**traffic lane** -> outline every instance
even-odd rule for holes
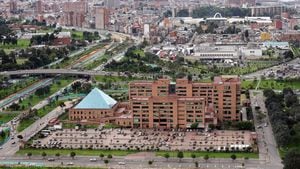
[[[34,159],[30,158],[17,160],[1,160],[3,161],[26,162],[41,163],[47,166],[65,166],[69,164],[76,166],[102,167],[106,165],[103,160],[99,160],[91,162],[89,158],[80,158],[76,157],[73,159],[69,157],[66,159],[62,158],[48,157],[43,158],[39,156],[39,159]],[[165,168],[173,167],[180,168],[189,168],[195,166],[194,162],[197,161],[199,165],[203,167],[222,168],[235,168],[243,164],[240,162],[229,160],[225,163],[221,161],[215,162],[210,161],[205,163],[203,160],[194,159],[196,160],[188,160],[182,159],[181,162],[177,159],[173,161],[174,160],[170,160],[166,161],[165,159],[161,161],[153,161],[152,167]],[[113,167],[123,167],[138,168],[143,167],[141,168],[149,167],[148,161],[151,159],[139,160],[121,160],[113,158],[114,159],[109,159],[109,163],[108,166]],[[262,168],[273,168],[273,165],[267,165],[258,163],[256,162],[252,164],[250,160],[244,162],[245,166],[249,167]],[[48,161],[49,158],[54,159],[54,161]]]

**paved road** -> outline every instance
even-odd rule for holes
[[[56,74],[73,75],[106,75],[107,73],[108,72],[98,71],[88,70],[80,71],[82,70],[64,69],[27,69],[29,70],[24,70],[8,71],[0,72],[0,75],[7,75],[5,76],[12,75],[16,75],[33,74],[53,74],[58,75]],[[114,76],[118,76],[117,73],[113,73],[113,71],[110,75]]]
[[[16,124],[15,125],[12,121],[14,120],[8,122],[7,125],[10,126],[11,130],[11,136],[23,135],[25,141],[27,141],[28,140],[47,125],[48,121],[55,117],[57,117],[62,113],[65,111],[63,109],[59,109],[57,108],[40,119],[35,121],[33,124],[18,134],[15,129],[19,122],[18,120]],[[4,144],[2,150],[0,150],[0,156],[2,155],[9,156],[13,155],[18,151],[19,143],[17,140],[10,140]],[[64,89],[69,87],[71,85],[77,81],[83,81],[81,80],[76,80],[71,83],[58,91],[47,98],[41,101],[37,104],[32,107],[32,109],[36,109],[38,110],[49,104],[49,100],[56,97],[56,95],[60,95],[63,91]],[[70,105],[66,105],[66,109],[67,107],[72,105]],[[20,114],[17,119],[22,115]],[[14,145],[11,143],[15,142],[15,144]]]
[[[0,111],[3,108],[7,107],[11,104],[18,101],[21,98],[23,98],[31,94],[37,90],[37,89],[42,87],[45,86],[50,85],[53,79],[43,79],[45,80],[40,80],[40,81],[34,84],[19,92],[12,95],[7,98],[4,99],[0,101]]]
[[[264,126],[267,124],[265,123],[270,124],[268,117],[267,117],[260,122],[257,118],[257,114],[255,108],[257,106],[259,106],[262,113],[267,112],[265,106],[263,92],[260,90],[250,90],[250,95],[252,111],[253,113],[255,126],[258,136],[259,157],[261,160],[265,160],[270,164],[274,165],[273,169],[282,169],[283,165],[281,163],[281,159],[278,151],[276,142],[273,134],[271,125]],[[262,126],[260,127],[258,129],[258,126]]]
[[[31,125],[27,128],[22,131],[22,132],[14,134],[17,135],[22,135],[24,141],[27,141],[45,127],[51,119],[55,118],[62,114],[65,110],[65,109],[66,108],[70,108],[72,106],[71,102],[65,102],[66,105],[65,108],[61,108],[62,107],[58,107],[40,119],[37,120]],[[3,156],[7,157],[12,156],[19,150],[20,142],[18,142],[18,138],[15,137],[14,139],[11,139],[5,143],[0,151],[0,155]],[[36,106],[38,106],[42,107],[45,103],[47,101],[43,101]],[[15,133],[16,132],[12,131],[13,132]]]
[[[199,168],[229,169],[240,168],[244,163],[245,168],[252,169],[273,169],[274,165],[266,165],[263,161],[256,159],[251,159],[247,160],[241,159],[237,159],[234,161],[230,159],[209,159],[207,162],[201,158],[192,159],[190,158],[185,158],[180,161],[176,158],[170,158],[167,160],[162,157],[154,157],[156,156],[150,157],[147,156],[143,157],[130,158],[126,157],[114,157],[111,159],[109,159],[109,163],[107,167],[118,168],[128,168],[132,169],[151,168],[194,168],[195,166],[194,162],[197,161],[199,164]],[[0,157],[2,162],[15,162],[13,163],[22,162],[30,162],[44,165],[49,166],[57,166],[66,165],[69,163],[73,163],[74,166],[80,166],[85,167],[83,166],[96,167],[106,167],[103,161],[98,157],[80,157],[76,156],[75,159],[65,156],[58,158],[53,156],[49,156],[44,159],[43,157],[39,156],[34,156],[30,158],[26,157],[15,156],[13,157]],[[54,157],[55,161],[50,162],[46,159]],[[98,160],[95,162],[91,162],[90,159],[95,158]],[[149,160],[153,161],[153,165],[152,163],[151,167],[148,163]],[[126,163],[121,166],[119,163]]]

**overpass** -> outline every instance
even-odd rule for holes
[[[99,75],[104,75],[117,76],[121,76],[116,72],[106,72],[102,71],[84,70],[66,69],[29,69],[25,70],[7,71],[0,72],[0,75],[8,76],[13,75],[35,75],[50,74],[58,75],[56,74],[71,75],[92,75],[90,76]]]

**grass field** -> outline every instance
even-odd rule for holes
[[[231,158],[231,155],[234,154],[238,157],[236,158],[246,158],[244,157],[253,158],[259,158],[258,153],[252,153],[234,152],[227,152],[229,153],[223,152],[211,152],[195,151],[196,152],[190,151],[184,151],[184,157],[188,157],[190,158],[192,154],[195,154],[197,158],[201,157],[205,157],[203,156],[207,155],[211,158]],[[163,155],[167,153],[171,156],[169,157],[177,157],[177,152],[175,151],[158,151],[157,153],[156,151],[156,156],[165,156]]]
[[[14,93],[15,93],[20,90],[31,85],[37,81],[37,79],[33,78],[27,78],[29,79],[22,80],[14,84],[9,87],[5,88],[0,88],[0,99],[2,99]]]
[[[24,64],[28,59],[26,58],[19,58],[17,59],[16,60],[17,64],[20,65]]]
[[[30,44],[30,40],[26,39],[18,39],[18,41],[16,45],[12,45],[12,44],[5,45],[1,44],[0,47],[0,49],[22,49],[27,48]]]
[[[284,88],[289,87],[293,89],[300,89],[300,80],[296,80],[297,79],[293,80],[284,81],[278,80],[262,80],[260,84],[258,89],[267,89],[269,88],[278,90],[282,90]],[[242,81],[241,85],[243,89],[255,89],[258,83],[258,81],[246,80],[247,81]]]
[[[37,111],[37,116],[40,118],[44,116],[48,113],[55,109],[55,108],[59,106],[57,100],[57,102],[50,104]],[[32,119],[23,120],[20,122],[17,128],[18,133],[19,132],[22,131],[26,128],[28,127],[35,122],[35,120],[31,118]]]
[[[107,61],[110,56],[105,54],[101,56],[97,59],[91,63],[90,63],[86,65],[85,64],[85,69],[90,70],[91,70],[99,66],[103,63]]]
[[[19,114],[18,112],[11,112],[3,113],[5,112],[0,112],[0,124],[9,122],[11,120]]]
[[[122,77],[109,76],[101,75],[97,75],[99,76],[95,76],[95,80],[99,82],[109,82],[107,81],[116,82],[121,82],[134,80],[134,78]]]
[[[40,156],[43,152],[46,152],[48,156],[49,155],[56,155],[54,154],[59,153],[62,155],[69,155],[72,151],[76,153],[76,155],[81,156],[99,156],[102,152],[105,156],[109,154],[110,154],[114,156],[124,156],[135,153],[139,152],[141,151],[129,150],[84,150],[72,149],[74,150],[66,149],[47,149],[43,150],[39,149],[22,149],[17,152],[17,154],[21,155],[25,155],[29,152],[30,152],[34,155]],[[185,151],[184,153],[184,157],[186,157],[190,158],[191,154],[195,154],[197,158],[205,156],[207,154],[211,158],[230,158],[231,155],[234,154],[238,157],[236,158],[242,158],[246,157],[251,158],[258,158],[258,154],[256,153],[238,153],[208,152],[199,152]],[[155,152],[156,156],[164,156],[165,153],[169,153],[170,157],[176,157],[178,152],[174,151],[157,151]]]
[[[32,124],[36,121],[34,118],[28,118],[30,119],[22,120],[21,121],[18,126],[17,129],[18,132],[20,132],[24,130],[26,128]]]
[[[66,86],[72,82],[74,80],[71,78],[66,78],[68,79],[64,79],[56,80],[60,82],[59,83],[55,82],[50,87],[50,93],[46,95],[42,96],[38,96],[34,94],[32,96],[25,99],[20,104],[21,108],[23,105],[25,109],[27,109],[32,106],[38,103],[42,100],[43,100],[56,92],[62,88]]]

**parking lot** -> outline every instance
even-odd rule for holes
[[[251,151],[253,148],[255,134],[248,131],[217,131],[209,132],[187,131],[163,131],[147,129],[107,129],[103,130],[93,129],[88,129],[85,131],[81,131],[73,129],[63,129],[65,130],[55,131],[51,133],[45,138],[33,141],[32,147],[37,148],[71,148],[80,149],[78,148],[87,149],[106,149],[129,150],[182,150],[215,151]]]

